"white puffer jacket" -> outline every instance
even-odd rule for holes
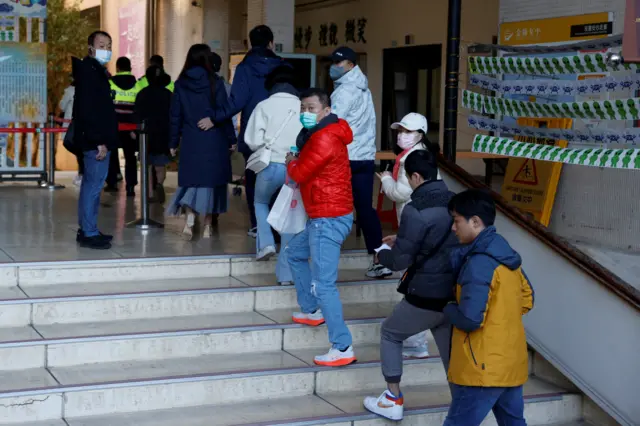
[[[409,152],[400,159],[397,182],[392,176],[387,176],[383,177],[381,182],[383,191],[387,197],[396,203],[396,209],[398,221],[400,221],[403,209],[411,200],[411,195],[413,191],[409,183],[408,177],[405,170],[404,164],[410,153],[419,150],[424,150],[425,148],[423,144],[419,143],[409,150]],[[440,180],[441,178],[439,171],[436,179]]]
[[[264,149],[266,142],[266,138],[273,138],[289,115],[293,113],[286,126],[271,146],[271,162],[284,163],[287,154],[292,146],[296,146],[296,139],[302,128],[299,117],[301,105],[300,99],[296,96],[286,93],[280,92],[272,95],[267,99],[257,104],[248,121],[244,137],[244,141],[253,152]]]

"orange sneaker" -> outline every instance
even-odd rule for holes
[[[322,312],[318,309],[316,312],[307,314],[308,313],[303,313],[297,312],[292,315],[292,319],[294,323],[302,324],[310,326],[318,326],[324,324],[325,322]]]
[[[314,363],[317,365],[335,367],[345,366],[357,362],[352,345],[343,352],[335,348],[331,348],[327,354],[314,357]]]

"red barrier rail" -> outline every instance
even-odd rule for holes
[[[137,124],[127,123],[119,123],[118,128],[119,131],[135,131],[139,128]],[[71,123],[72,120],[68,119],[58,118],[54,118],[54,121],[59,124],[67,124]]]

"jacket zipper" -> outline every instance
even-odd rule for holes
[[[473,360],[475,365],[477,366],[478,365],[472,348],[469,334],[468,332],[467,335],[465,339],[465,342],[469,341],[468,342],[468,343],[472,357]]]

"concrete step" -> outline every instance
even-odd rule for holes
[[[13,263],[0,265],[0,287],[7,288],[18,286],[25,287],[72,285],[79,283],[131,282],[161,280],[239,276],[259,274],[273,274],[275,270],[276,258],[263,262],[256,262],[254,256],[240,255],[219,255],[217,256],[200,256],[167,258],[121,259],[94,261]],[[371,261],[371,256],[361,250],[346,250],[341,253],[339,269],[366,271]]]
[[[228,425],[288,425],[378,425],[390,424],[365,411],[362,405],[363,396],[371,396],[372,392],[351,393],[307,394],[290,397],[279,397],[247,401],[240,403],[219,403],[196,406],[140,412],[129,412],[91,417],[65,416],[69,426],[168,426],[179,424],[183,426]],[[561,389],[533,379],[525,386],[526,400],[526,416],[529,425],[543,425],[561,422],[570,422],[581,418],[581,396],[566,394]],[[446,413],[449,400],[448,387],[444,384],[430,386],[406,386],[404,390],[406,397],[405,419],[402,424],[417,425],[442,425]],[[482,425],[495,425],[495,420],[491,419]],[[300,387],[299,392],[306,391]]]
[[[58,296],[41,298],[28,297],[1,301],[0,322],[3,327],[36,326],[64,325],[83,323],[111,323],[130,320],[153,320],[209,315],[286,310],[290,314],[297,306],[296,293],[293,287],[258,285],[249,286],[232,277],[214,279],[213,288],[205,288],[184,290],[186,280],[162,282],[167,288],[157,291],[148,292]],[[391,280],[369,281],[362,280],[355,282],[346,281],[339,283],[342,302],[346,304],[357,304],[366,301],[372,303],[386,303],[398,301],[400,296],[395,289],[395,282]]]

